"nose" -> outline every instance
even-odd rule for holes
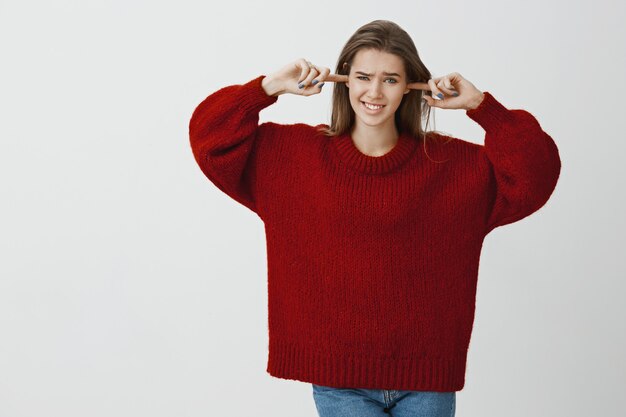
[[[374,99],[380,98],[381,96],[381,87],[379,83],[377,82],[372,82],[369,89],[367,94],[369,98]]]

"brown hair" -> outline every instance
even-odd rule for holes
[[[375,20],[360,27],[346,42],[337,61],[336,74],[349,75],[352,63],[358,51],[364,49],[372,49],[397,55],[403,60],[408,83],[415,82],[426,82],[431,78],[431,74],[421,60],[413,41],[407,32],[395,23],[387,20]],[[395,120],[396,126],[400,132],[407,132],[419,140],[425,141],[427,131],[422,128],[422,120],[429,121],[431,107],[421,99],[423,94],[432,96],[432,92],[411,89],[409,93],[405,94],[395,114]],[[331,122],[328,128],[322,126],[318,130],[327,136],[337,136],[349,131],[355,122],[355,114],[350,103],[348,87],[343,83],[334,83]]]

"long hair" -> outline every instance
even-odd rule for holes
[[[348,40],[344,46],[338,59],[335,74],[349,75],[353,61],[358,51],[364,49],[371,49],[396,55],[403,60],[408,83],[415,82],[427,82],[431,77],[431,73],[421,60],[414,43],[408,33],[395,23],[387,20],[375,20],[360,27]],[[425,144],[426,130],[422,128],[422,121],[425,120],[427,129],[431,107],[421,99],[423,94],[432,96],[432,92],[412,89],[403,97],[394,117],[397,129],[401,132],[407,132]],[[331,121],[328,127],[322,126],[317,129],[325,135],[333,137],[349,132],[355,122],[355,113],[351,106],[349,96],[349,90],[345,83],[334,83]]]

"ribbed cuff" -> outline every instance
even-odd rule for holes
[[[489,131],[500,128],[505,124],[513,121],[513,117],[511,111],[504,106],[493,97],[489,92],[485,91],[483,100],[482,101],[477,108],[468,110],[465,112],[469,117],[482,126],[485,131]]]
[[[245,112],[253,110],[259,111],[264,108],[274,103],[278,100],[278,96],[271,96],[266,93],[262,86],[262,82],[266,75],[261,75],[253,79],[242,85],[245,88],[240,97],[240,108]]]

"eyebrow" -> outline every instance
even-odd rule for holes
[[[383,72],[384,75],[391,76],[396,76],[400,78],[402,78],[399,74],[395,73]],[[357,74],[363,74],[361,75],[371,76],[372,74],[367,73],[360,71],[356,71]]]

